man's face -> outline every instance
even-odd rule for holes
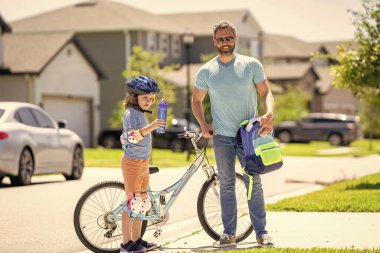
[[[222,29],[217,31],[213,39],[215,47],[216,47],[220,55],[227,56],[233,54],[235,47],[236,40],[236,36],[235,36],[230,28],[225,28],[227,29]]]

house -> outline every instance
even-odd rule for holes
[[[2,36],[3,44],[3,63],[0,75],[0,101],[19,101],[37,104],[49,113],[57,120],[63,119],[67,120],[67,128],[74,130],[83,140],[86,147],[94,145],[99,129],[100,86],[99,79],[100,74],[87,57],[81,51],[77,44],[73,33],[27,33],[16,34],[8,33]]]
[[[265,34],[263,41],[263,60],[267,75],[269,81],[280,85],[284,88],[288,85],[294,85],[303,91],[307,92],[311,95],[310,108],[311,112],[329,112],[342,113],[356,115],[358,111],[359,104],[357,99],[348,91],[343,89],[339,89],[332,86],[332,77],[330,73],[329,66],[336,63],[330,60],[316,60],[312,61],[313,52],[328,53],[335,54],[337,50],[337,46],[339,42],[308,43],[293,37],[279,35]]]
[[[139,10],[121,3],[109,1],[93,1],[74,5],[44,13],[11,23],[15,33],[56,32],[75,32],[77,42],[81,48],[91,60],[102,72],[104,76],[100,81],[100,102],[98,106],[100,113],[100,128],[108,128],[108,120],[117,104],[125,95],[125,77],[121,74],[126,68],[133,46],[138,45],[151,52],[160,51],[166,55],[165,63],[170,64],[179,62],[181,57],[181,34],[184,30],[163,17]]]
[[[0,14],[0,71],[2,70],[4,62],[3,44],[3,37],[2,35],[7,32],[11,32],[11,28],[5,21]]]
[[[200,55],[214,53],[216,56],[216,51],[212,41],[213,33],[213,27],[218,21],[225,20],[231,21],[235,26],[239,38],[236,47],[237,52],[242,52],[261,59],[262,44],[261,46],[262,34],[262,29],[249,10],[233,10],[229,11],[199,12],[183,13],[169,14],[161,15],[195,36],[194,42],[191,48],[191,54],[190,63],[201,63]],[[181,63],[185,63],[185,54],[183,54]]]

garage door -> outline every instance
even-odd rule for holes
[[[67,121],[67,128],[77,133],[82,139],[86,147],[90,147],[92,143],[91,142],[91,129],[90,118],[91,120],[90,100],[85,99],[73,98],[49,97],[43,97],[43,105],[45,110],[55,118],[53,119],[59,120],[63,119]]]

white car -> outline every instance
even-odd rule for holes
[[[67,180],[73,180],[80,179],[82,175],[84,166],[83,157],[83,143],[80,137],[71,130],[65,129],[66,123],[63,121],[55,122],[52,117],[39,107],[33,104],[17,102],[0,102],[0,182],[5,176],[9,176],[11,181],[12,185],[27,185],[31,183],[32,175],[41,174],[62,173]]]

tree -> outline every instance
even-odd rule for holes
[[[162,62],[163,57],[161,53],[156,53],[152,54],[144,50],[140,46],[135,46],[132,50],[132,54],[129,60],[126,70],[122,73],[124,77],[128,80],[132,78],[136,77],[140,75],[147,75],[153,78],[157,81],[160,86],[160,94],[156,95],[156,101],[149,110],[152,110],[152,114],[147,114],[149,122],[153,121],[157,116],[157,109],[159,102],[163,98],[167,101],[169,105],[175,102],[174,85],[175,84],[169,83],[165,80],[163,76],[163,72],[172,70],[175,66],[166,66],[161,69],[159,64]],[[119,101],[111,116],[109,120],[109,125],[112,127],[118,127],[122,126],[123,116],[125,108],[124,109],[123,101]],[[169,123],[173,117],[171,113],[172,110],[170,106],[168,108],[167,122]]]
[[[309,112],[308,107],[308,102],[310,101],[310,97],[307,93],[300,91],[293,85],[288,85],[287,90],[283,93],[275,96],[275,105],[276,109],[274,123],[275,125],[282,121],[291,120],[296,120],[307,116]]]
[[[375,121],[380,117],[379,110],[374,110],[380,106],[380,2],[377,0],[362,0],[362,5],[365,10],[361,12],[351,11],[354,17],[354,25],[356,26],[355,37],[351,43],[339,45],[337,54],[324,56],[325,57],[335,60],[338,64],[330,66],[332,73],[334,86],[348,89],[362,101],[362,106],[369,107],[362,110],[362,120],[369,121],[367,130],[374,131]]]

